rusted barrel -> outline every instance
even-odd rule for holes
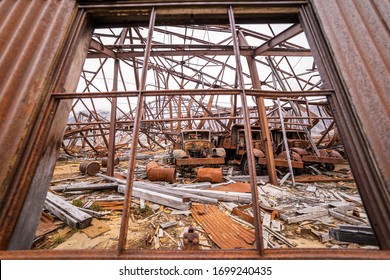
[[[95,175],[99,172],[100,168],[100,164],[98,162],[92,161],[85,161],[81,163],[79,167],[80,172],[81,172],[84,174]]]
[[[151,169],[158,168],[159,168],[159,165],[156,163],[158,162],[152,161],[150,162],[146,165],[146,170],[147,174],[149,173]]]
[[[171,183],[177,182],[176,181],[176,169],[174,168],[162,168],[154,161],[151,162],[146,165],[146,172],[149,180],[152,181],[165,181]]]
[[[108,163],[108,158],[102,158],[101,163],[102,167],[107,167]],[[114,166],[118,165],[119,163],[119,158],[114,158]]]
[[[222,182],[223,178],[222,168],[199,168],[197,172],[197,181],[200,182],[205,182],[218,183]]]

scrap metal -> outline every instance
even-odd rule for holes
[[[194,218],[202,227],[207,233],[210,238],[222,249],[238,249],[253,248],[255,239],[254,231],[253,229],[249,229],[237,222],[233,220],[226,215],[219,211],[218,207],[214,205],[193,205],[191,209]]]

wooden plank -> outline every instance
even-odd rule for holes
[[[105,211],[101,212],[95,211],[92,210],[79,207],[77,208],[84,212],[90,215],[95,218],[100,218],[105,215],[107,215],[111,213],[110,211]],[[94,203],[92,202],[91,202],[92,204]]]
[[[155,203],[167,206],[175,209],[182,210],[189,210],[190,208],[190,204],[185,202],[183,202],[183,199],[169,195],[163,194],[145,189],[144,189],[133,187],[132,192],[132,196],[135,197],[144,199],[149,201]],[[125,186],[119,184],[118,188],[118,192],[123,193],[125,192]]]
[[[333,190],[329,190],[335,197],[341,201],[345,201],[345,199],[341,196],[337,192]]]
[[[187,188],[180,188],[180,189],[185,192],[180,193],[178,188],[163,188],[158,184],[150,183],[146,182],[134,181],[133,184],[133,190],[137,187],[139,188],[148,189],[155,192],[158,190],[159,193],[182,198],[185,196],[185,197],[189,197],[192,201],[197,202],[212,204],[216,204],[218,202],[214,199],[206,198],[202,197],[186,192]],[[118,187],[118,192],[123,193],[124,193],[124,185],[126,185],[126,181],[105,175],[101,174],[97,174],[97,176],[118,182],[120,184]],[[178,209],[181,210],[188,210],[186,209]],[[169,190],[171,190],[176,190],[173,192]],[[135,196],[134,191],[133,192],[133,196]]]
[[[209,182],[201,182],[203,183],[189,184],[177,184],[176,187],[181,188],[185,188],[202,189],[206,189],[211,187],[211,183]]]
[[[325,209],[325,210],[313,213],[312,213],[290,217],[284,215],[280,215],[282,219],[287,221],[288,224],[295,223],[302,221],[315,219],[320,217],[328,215],[328,210]]]
[[[213,191],[208,190],[188,189],[179,188],[175,188],[175,190],[184,191],[202,196],[219,199],[217,200],[220,201],[237,202],[242,203],[251,203],[251,194],[234,192]]]
[[[166,229],[170,227],[175,226],[178,224],[176,221],[171,221],[169,222],[165,222],[167,223],[160,224],[160,226],[162,229]]]
[[[92,220],[92,216],[79,210],[78,207],[74,206],[66,201],[60,197],[48,192],[47,197],[45,203],[45,208],[51,212],[70,226],[82,229],[90,225]]]
[[[263,219],[262,223],[264,227],[265,226],[270,227],[271,219],[271,215],[267,213],[264,213]]]
[[[239,217],[249,223],[253,225],[254,223],[254,218],[255,217],[251,216],[237,207],[236,207],[232,209],[232,214],[233,214]]]
[[[324,207],[320,206],[316,206],[314,207],[308,207],[295,211],[299,214],[305,214],[314,213],[326,210]]]
[[[329,206],[335,208],[333,209],[339,212],[342,211],[349,211],[354,209],[356,207],[352,204],[344,201],[337,201],[329,203]]]
[[[52,187],[51,190],[58,192],[68,192],[72,191],[91,190],[112,189],[116,189],[118,186],[118,184],[116,183],[109,183],[95,184],[91,184],[83,183],[85,184],[71,185],[68,184],[57,186]]]
[[[230,179],[237,182],[250,182],[250,179],[248,175],[238,175],[236,176],[229,176]],[[257,180],[257,184],[263,184],[269,182],[269,177],[267,176],[256,176]]]
[[[289,241],[286,237],[279,233],[266,226],[263,226],[263,228],[276,238],[278,239],[290,247],[296,247],[297,245],[296,243]]]
[[[277,232],[280,232],[281,230],[281,222],[278,220],[271,220],[271,224],[270,228],[273,230]]]
[[[67,181],[71,181],[79,179],[85,178],[89,175],[83,175],[81,176],[73,177],[61,179],[51,181],[50,184],[61,183],[59,182]]]
[[[93,239],[94,238],[110,230],[110,227],[105,223],[97,219],[93,219],[92,221],[92,225],[88,227],[81,230],[81,232],[85,233],[88,237]]]
[[[119,201],[100,201],[96,200],[98,201],[93,202],[93,206],[101,207],[102,208],[106,210],[117,211],[122,211],[123,209],[123,200]]]
[[[303,183],[309,183],[322,182],[326,183],[327,182],[351,182],[355,181],[354,178],[326,178],[325,176],[319,177],[311,177],[311,176],[307,178],[304,176],[300,178],[297,178],[296,182]]]
[[[201,196],[183,191],[178,190],[175,188],[169,188],[169,189],[161,187],[160,185],[155,185],[154,183],[152,187],[149,183],[141,182],[136,182],[138,183],[134,183],[134,187],[145,189],[163,194],[169,195],[184,199],[185,198],[189,198],[191,201],[196,202],[210,204],[217,204],[219,200],[202,196]]]
[[[361,205],[363,205],[363,203],[360,197],[359,196],[355,196],[349,195],[343,192],[339,191],[338,194],[342,196],[344,198],[353,202],[357,203]]]
[[[362,221],[356,219],[343,214],[338,212],[334,210],[329,210],[329,215],[336,218],[344,221],[350,223],[348,224],[357,225],[365,225],[366,223]]]
[[[172,215],[183,215],[188,216],[192,213],[191,212],[190,210],[182,211],[178,210],[174,210],[169,214]]]

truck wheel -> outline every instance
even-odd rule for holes
[[[249,158],[245,157],[242,162],[241,167],[241,171],[243,175],[249,175],[249,172],[248,159]],[[262,171],[262,169],[259,163],[255,160],[256,161],[255,163],[256,175],[261,175]]]
[[[325,165],[325,169],[328,171],[334,171],[335,167],[335,165],[331,163],[326,163]]]

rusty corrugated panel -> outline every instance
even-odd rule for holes
[[[251,191],[251,187],[249,183],[238,182],[218,187],[210,188],[209,190],[223,191],[232,192],[237,192],[250,193]]]
[[[390,41],[390,1],[372,0],[332,0],[328,1],[312,0],[310,1],[325,37],[325,44],[322,44],[319,34],[312,36],[318,38],[320,50],[317,54],[325,60],[324,64],[336,93],[330,100],[341,135],[347,151],[358,186],[372,225],[382,249],[390,249],[390,190],[390,139],[389,135],[390,111],[390,50],[388,46]],[[329,46],[329,55],[325,49],[321,45]],[[308,21],[305,29],[312,29]],[[333,60],[334,68],[331,64],[327,60]]]
[[[222,249],[247,249],[254,248],[255,234],[253,229],[249,229],[220,212],[217,206],[213,205],[193,205],[191,209],[192,215],[197,222],[201,225],[211,239]]]
[[[27,208],[37,208],[41,205],[32,199],[26,203],[25,199],[36,169],[43,153],[50,150],[44,146],[46,139],[42,135],[48,135],[48,127],[39,130],[41,122],[51,122],[52,115],[46,113],[50,92],[54,91],[56,80],[61,74],[61,63],[65,41],[73,18],[77,10],[76,1],[21,1],[5,0],[0,2],[0,108],[0,153],[2,157],[0,172],[0,219],[2,226],[0,230],[0,248],[6,248],[23,206]],[[25,212],[30,214],[30,222],[24,226],[31,226],[31,231],[35,232],[40,212],[36,218],[31,216],[32,210]],[[53,132],[48,139],[56,146],[56,137],[61,138],[62,132],[54,138],[54,133],[59,130],[52,126]],[[50,180],[49,173],[40,176],[43,181]],[[53,164],[46,161],[45,170],[50,170]],[[62,80],[62,86],[66,88],[66,81]],[[39,141],[36,135],[41,135]],[[33,191],[38,192],[34,187]],[[58,110],[62,110],[61,105]]]

